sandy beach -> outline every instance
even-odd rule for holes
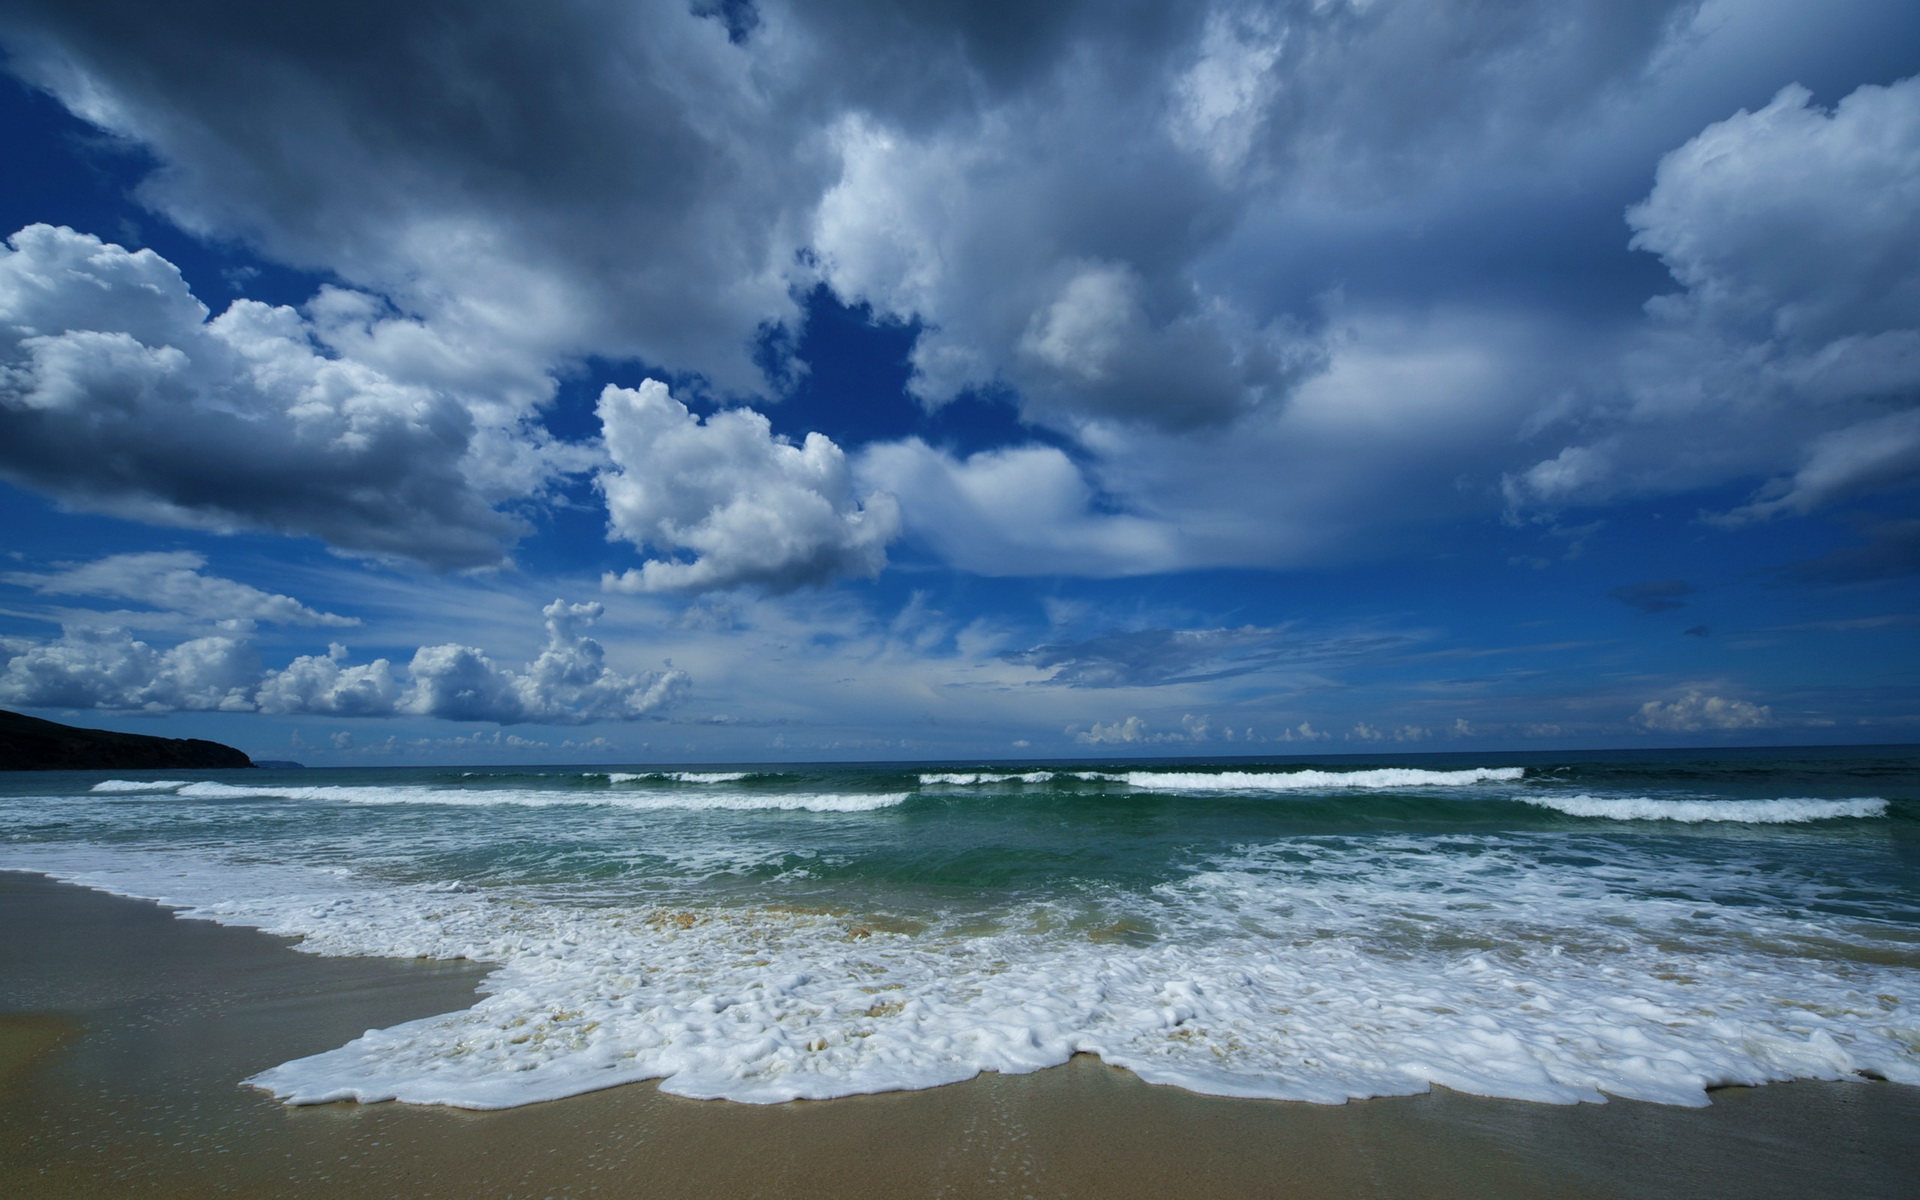
[[[289,950],[286,939],[174,917],[164,909],[22,874],[0,874],[0,1192],[35,1197],[340,1195],[357,1197],[1366,1196],[1422,1197],[1907,1196],[1920,1172],[1920,1089],[1877,1083],[1801,1083],[1716,1091],[1711,1108],[1685,1109],[1626,1101],[1565,1107],[1492,1100],[1448,1092],[1335,1106],[1212,1098],[1147,1084],[1084,1055],[1061,1068],[922,1091],[762,1107],[678,1099],[641,1084],[489,1114],[391,1104],[287,1107],[237,1081],[287,1058],[329,1048],[365,1029],[465,1006],[486,969],[472,964],[321,958]]]

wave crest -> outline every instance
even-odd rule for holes
[[[1306,769],[1284,772],[1129,772],[1124,778],[1131,787],[1146,790],[1217,791],[1288,791],[1340,789],[1383,790],[1417,787],[1465,786],[1490,782],[1517,782],[1524,777],[1523,767],[1484,768],[1444,771],[1409,768],[1382,768],[1340,772]]]
[[[248,787],[202,782],[181,788],[178,795],[191,798],[226,798],[249,797],[375,805],[428,805],[466,807],[516,806],[529,807],[588,806],[649,810],[800,810],[818,812],[862,812],[895,806],[908,799],[908,793],[877,794],[839,793],[757,793],[721,792],[613,793],[601,791],[541,791],[522,789],[449,789],[397,786]]]
[[[1886,815],[1887,800],[1872,797],[1836,800],[1789,798],[1762,800],[1666,800],[1643,797],[1600,797],[1582,794],[1571,796],[1520,796],[1525,803],[1578,817],[1624,820],[1664,820],[1688,823],[1719,822],[1786,824],[1838,819],[1880,817]]]

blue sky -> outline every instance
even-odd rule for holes
[[[1103,4],[487,4],[275,6],[15,0],[1,15],[0,213],[0,705],[82,724],[229,741],[257,756],[329,764],[1322,754],[1515,748],[1913,741],[1920,733],[1920,508],[1920,11],[1896,2]]]

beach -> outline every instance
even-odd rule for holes
[[[314,956],[293,951],[287,938],[176,917],[162,907],[10,871],[0,875],[0,1089],[0,1193],[48,1198],[105,1196],[594,1197],[1242,1196],[1891,1197],[1910,1195],[1919,1170],[1920,1088],[1877,1082],[1804,1082],[1716,1090],[1704,1109],[1631,1102],[1555,1105],[1488,1099],[1444,1090],[1335,1105],[1213,1097],[1149,1084],[1084,1054],[1057,1068],[917,1091],[765,1105],[681,1099],[644,1082],[490,1113],[397,1103],[289,1106],[238,1081],[292,1057],[326,1050],[367,1029],[467,1006],[487,968],[478,964]]]

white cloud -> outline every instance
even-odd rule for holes
[[[1056,447],[1034,445],[986,451],[958,460],[916,439],[870,446],[858,462],[861,482],[899,497],[908,530],[925,539],[945,560],[961,569],[988,575],[1059,574],[1114,576],[1175,569],[1184,564],[1176,528],[1162,520],[1096,511],[1096,493],[1073,461]]]
[[[100,307],[78,284],[40,295],[50,341],[17,347],[0,468],[69,503],[151,520],[318,536],[341,548],[462,567],[497,561],[520,527],[510,512],[561,470],[591,468],[524,424],[558,371],[589,358],[653,363],[711,400],[766,390],[755,339],[801,318],[795,297],[820,282],[879,317],[917,321],[912,391],[931,407],[972,391],[1011,397],[1071,451],[1029,445],[967,458],[913,444],[863,457],[860,477],[899,494],[905,523],[963,570],[1118,575],[1212,565],[1286,566],[1372,552],[1413,525],[1488,511],[1505,476],[1518,503],[1552,505],[1771,475],[1787,512],[1907,471],[1904,459],[1827,488],[1845,447],[1815,463],[1806,449],[1906,406],[1912,391],[1911,198],[1900,179],[1908,85],[1858,92],[1829,116],[1794,98],[1710,127],[1756,89],[1898,38],[1887,6],[1648,3],[1046,4],[1004,21],[975,6],[759,3],[745,33],[672,4],[619,8],[567,0],[474,23],[445,2],[267,15],[238,27],[207,6],[129,6],[110,24],[51,0],[21,0],[0,21],[11,69],[159,161],[138,196],[185,229],[343,280],[297,314],[242,304],[213,321],[148,263],[111,288],[113,314],[60,324],[58,306]],[[891,521],[838,489],[792,478],[758,447],[720,485],[666,475],[649,445],[618,471],[644,493],[614,528],[656,556],[621,580],[635,589],[797,585],[877,569]],[[1617,371],[1634,296],[1591,297],[1620,285],[1617,205],[1661,152],[1684,143],[1635,217],[1642,247],[1665,256],[1687,289]],[[1025,517],[990,492],[1002,479],[1041,504]],[[155,415],[184,412],[170,441]]]
[[[1172,89],[1176,102],[1169,116],[1170,130],[1177,143],[1203,155],[1219,176],[1229,177],[1245,163],[1273,97],[1282,83],[1274,69],[1285,46],[1287,28],[1277,28],[1269,12],[1248,9],[1235,13],[1218,10],[1209,13],[1200,44],[1200,52],[1193,65],[1177,77]]]
[[[9,15],[11,67],[94,123],[149,148],[166,166],[145,181],[140,198],[189,230],[246,240],[276,260],[332,274],[393,301],[478,365],[541,374],[556,360],[591,353],[672,363],[742,391],[760,382],[749,351],[759,324],[793,318],[795,224],[831,169],[812,127],[820,107],[795,91],[796,70],[826,69],[789,35],[778,8],[767,10],[759,45],[777,48],[769,57],[729,43],[724,27],[676,5],[622,7],[565,2],[477,21],[459,7],[436,2],[396,9],[265,15],[241,27],[207,9],[131,10],[107,26],[58,5]]]
[[[1808,446],[1804,463],[1790,476],[1771,482],[1753,502],[1726,515],[1729,522],[1768,517],[1784,511],[1803,513],[1858,493],[1920,484],[1920,407],[1892,413],[1819,436]]]
[[[692,685],[688,672],[673,669],[625,675],[608,666],[604,646],[581,631],[603,614],[602,605],[555,602],[545,607],[547,646],[521,672],[499,667],[478,648],[453,643],[419,648],[410,662],[404,688],[387,658],[350,667],[346,647],[332,643],[326,656],[299,656],[283,669],[262,672],[257,651],[241,637],[202,636],[161,652],[118,629],[69,627],[58,640],[29,645],[13,655],[0,679],[0,702],[35,708],[95,708],[151,711],[208,710],[362,717],[424,716],[450,720],[571,725],[642,719],[656,715],[684,698]]]
[[[360,666],[343,666],[348,648],[338,643],[332,643],[326,656],[302,656],[280,671],[267,673],[257,689],[256,702],[260,711],[270,713],[309,713],[348,716],[390,716],[397,712],[401,691],[388,660],[381,658]]]
[[[101,708],[161,712],[179,710],[249,711],[253,708],[252,693],[259,676],[258,657],[247,643],[234,637],[216,636],[193,639],[162,652],[118,629],[66,628],[59,640],[39,644],[12,658],[0,680],[0,700],[15,706],[39,708]]]
[[[606,387],[597,406],[613,467],[596,478],[606,498],[612,534],[661,555],[691,552],[691,562],[661,557],[605,581],[609,588],[638,592],[711,590],[752,583],[777,592],[824,583],[840,575],[875,575],[885,564],[885,546],[899,531],[896,500],[882,491],[856,497],[843,451],[825,436],[812,432],[799,447],[773,435],[766,417],[747,409],[724,410],[702,420],[671,396],[665,384],[649,379],[638,389]]]
[[[19,572],[0,575],[5,582],[31,587],[42,594],[92,596],[138,601],[194,619],[217,622],[260,621],[297,625],[353,626],[359,623],[357,619],[317,611],[288,596],[270,593],[236,581],[201,573],[207,561],[204,555],[189,551],[123,553],[45,573]]]
[[[1920,301],[1920,257],[1911,248],[1920,230],[1920,77],[1887,86],[1863,85],[1828,111],[1814,105],[1806,87],[1785,86],[1766,107],[1717,122],[1661,161],[1652,193],[1628,213],[1636,247],[1658,254],[1687,292],[1660,305],[1668,316],[1704,317],[1718,325],[1745,326],[1799,349],[1825,345],[1839,338],[1911,329]]]
[[[1309,742],[1331,740],[1332,733],[1315,729],[1310,722],[1303,721],[1298,726],[1282,730],[1276,740],[1284,742],[1301,741]]]
[[[1632,724],[1644,730],[1658,732],[1730,731],[1768,727],[1776,724],[1769,706],[1709,695],[1693,690],[1670,702],[1646,701],[1632,719]]]
[[[1088,730],[1069,725],[1065,731],[1081,744],[1146,744],[1197,743],[1210,740],[1211,724],[1209,717],[1189,714],[1180,717],[1180,729],[1156,731],[1137,715],[1105,724],[1095,722]],[[1227,740],[1235,740],[1235,733],[1230,729],[1226,734]]]
[[[19,231],[0,254],[0,477],[50,494],[75,507],[157,523],[226,531],[247,528],[318,537],[346,551],[407,557],[445,568],[499,562],[503,543],[523,528],[495,506],[539,491],[558,464],[547,438],[523,422],[527,412],[499,395],[474,399],[392,375],[337,351],[349,323],[315,324],[292,310],[241,299],[212,319],[172,265],[149,250],[132,251],[65,228],[35,225]]]
[[[956,567],[991,575],[1072,574],[1109,577],[1218,566],[1294,566],[1376,549],[1384,531],[1487,510],[1500,465],[1511,455],[1513,434],[1548,381],[1541,365],[1566,344],[1564,330],[1498,314],[1467,312],[1399,314],[1339,311],[1324,371],[1299,385],[1286,404],[1260,407],[1231,422],[1171,433],[1130,422],[1087,421],[1075,427],[1082,455],[1045,445],[1018,446],[957,457],[916,439],[868,445],[856,464],[861,481],[899,495],[907,527]],[[1462,474],[1476,472],[1486,481],[1479,489],[1459,486]]]
[[[520,673],[498,667],[478,649],[453,643],[419,649],[408,666],[413,685],[398,706],[400,711],[460,721],[489,721],[500,723],[581,724],[605,720],[630,720],[649,716],[683,696],[692,684],[689,675],[679,669],[622,676],[606,665],[603,645],[578,631],[598,618],[604,610],[598,603],[570,604],[557,600],[543,610],[549,636],[545,650]]]
[[[1635,248],[1657,253],[1685,290],[1649,302],[1650,330],[1627,359],[1626,405],[1580,413],[1586,437],[1509,479],[1509,496],[1538,504],[1599,503],[1624,493],[1677,490],[1778,472],[1750,504],[1729,515],[1735,521],[1806,512],[1848,496],[1910,484],[1920,477],[1920,430],[1913,405],[1920,390],[1920,197],[1920,76],[1888,86],[1863,85],[1826,111],[1798,84],[1781,89],[1769,105],[1716,122],[1661,160],[1652,192],[1628,212]]]

